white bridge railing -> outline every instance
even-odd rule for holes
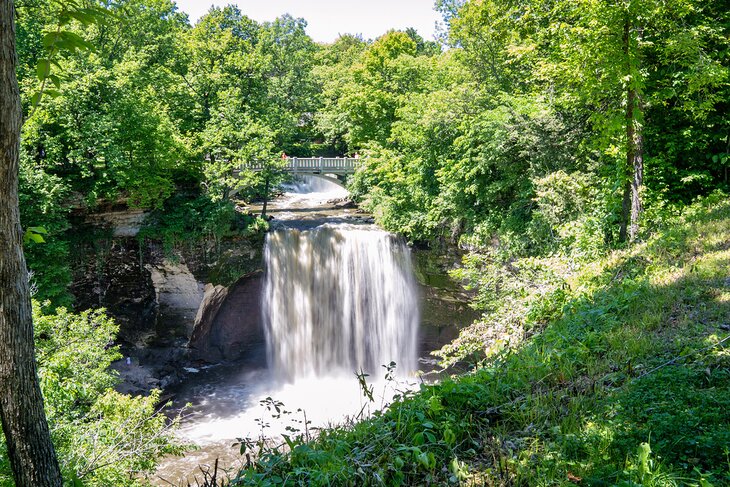
[[[289,157],[285,159],[287,163],[284,169],[289,172],[294,173],[322,173],[345,174],[353,174],[361,161],[359,158],[337,157],[315,157],[307,158]],[[259,171],[263,169],[265,165],[255,162],[244,166],[245,169]]]

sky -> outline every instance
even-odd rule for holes
[[[273,20],[280,15],[288,13],[295,17],[303,17],[308,23],[307,32],[316,42],[332,42],[341,34],[361,34],[364,39],[374,39],[391,29],[404,29],[413,26],[426,40],[433,40],[436,22],[440,20],[440,15],[433,10],[434,0],[176,0],[179,9],[187,13],[193,24],[208,11],[211,5],[222,6],[233,3],[238,5],[244,15],[260,22]]]

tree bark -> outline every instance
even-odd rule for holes
[[[636,240],[639,232],[639,222],[643,209],[641,198],[643,182],[643,128],[641,123],[642,105],[635,77],[638,76],[638,67],[633,65],[631,57],[631,32],[632,24],[628,13],[624,23],[624,29],[622,41],[626,65],[626,73],[628,78],[626,90],[626,110],[625,117],[627,146],[622,213],[619,237],[621,241],[625,241],[628,233],[628,240],[632,242]],[[638,63],[638,56],[634,63]]]
[[[16,72],[14,9],[13,0],[3,0],[0,4],[0,417],[15,481],[17,487],[62,486],[62,481],[59,466],[51,440],[43,406],[43,400],[37,376],[34,350],[32,317],[28,276],[22,247],[23,237],[19,216],[18,187],[19,146],[22,115]]]
[[[636,90],[629,90],[629,100],[634,112],[627,133],[630,148],[627,155],[629,167],[632,169],[631,188],[631,209],[629,233],[629,241],[633,242],[637,239],[639,231],[639,221],[643,212],[643,208],[641,197],[643,182],[643,128],[641,124],[637,119],[640,119],[641,107],[641,101]],[[637,118],[637,111],[639,115]]]

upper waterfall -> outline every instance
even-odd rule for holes
[[[396,361],[398,373],[415,371],[417,364],[417,327],[419,322],[418,297],[412,272],[409,249],[400,239],[374,227],[343,224],[326,224],[310,230],[281,229],[270,233],[267,238],[265,251],[266,271],[263,306],[269,365],[279,379],[288,380],[311,376],[320,377],[354,373],[361,370],[378,373],[379,367]]]

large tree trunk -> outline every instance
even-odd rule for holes
[[[13,0],[3,0],[0,4],[0,416],[15,480],[17,487],[62,486],[60,470],[51,441],[36,371],[29,285],[22,245],[22,232],[19,219],[18,184],[19,142],[22,114],[15,68],[16,64],[14,14]]]
[[[631,185],[631,208],[629,232],[629,241],[634,242],[638,236],[639,230],[639,222],[643,209],[641,197],[643,182],[643,128],[640,122],[641,101],[637,92],[635,89],[629,89],[628,97],[629,105],[632,109],[633,114],[627,128],[628,149],[627,154],[627,163],[632,172]]]
[[[626,64],[626,72],[628,80],[626,90],[626,111],[625,115],[627,146],[626,155],[626,165],[619,240],[625,241],[628,233],[628,241],[635,241],[639,231],[639,222],[643,208],[641,200],[641,195],[643,183],[643,129],[641,121],[642,108],[640,96],[635,78],[639,73],[638,58],[638,52],[635,59],[632,63],[631,52],[631,32],[632,24],[628,13],[624,23],[623,42],[623,47]]]

